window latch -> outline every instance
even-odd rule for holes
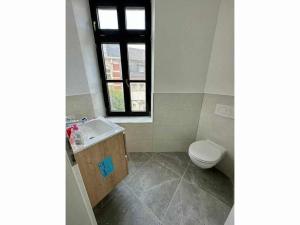
[[[96,23],[97,22],[93,21],[93,28],[95,32],[96,30]]]

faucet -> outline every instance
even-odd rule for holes
[[[81,118],[82,125],[83,124],[88,121],[88,118],[86,117],[85,117]]]

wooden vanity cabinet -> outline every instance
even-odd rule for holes
[[[86,188],[92,207],[96,206],[112,189],[128,175],[128,165],[126,149],[125,144],[125,133],[121,133],[113,136],[86,149],[74,155],[75,159],[78,164],[82,178]],[[98,166],[102,161],[108,157],[112,157],[112,160],[114,169],[112,173],[105,177],[103,175]]]

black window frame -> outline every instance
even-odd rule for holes
[[[89,0],[94,37],[96,46],[99,67],[102,85],[105,106],[106,108],[106,116],[151,116],[151,0]],[[105,67],[102,53],[101,44],[108,44],[110,43],[118,43],[120,47],[121,64],[122,76],[122,80],[106,80]],[[127,44],[145,44],[145,80],[130,80],[129,75],[129,68]],[[108,82],[121,82],[123,85],[124,94],[125,112],[119,112],[111,111],[110,108],[109,97],[107,85]],[[131,111],[130,83],[141,83],[141,82],[146,84],[146,111],[140,112]],[[125,8],[141,8],[145,9],[145,30],[126,30]],[[117,8],[118,24],[118,30],[100,29],[99,27],[97,12],[97,8]]]

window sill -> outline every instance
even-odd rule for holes
[[[121,123],[119,124],[126,123],[151,123],[153,122],[152,117],[144,116],[146,117],[139,116],[137,117],[107,117],[105,118],[111,122],[116,123]]]

